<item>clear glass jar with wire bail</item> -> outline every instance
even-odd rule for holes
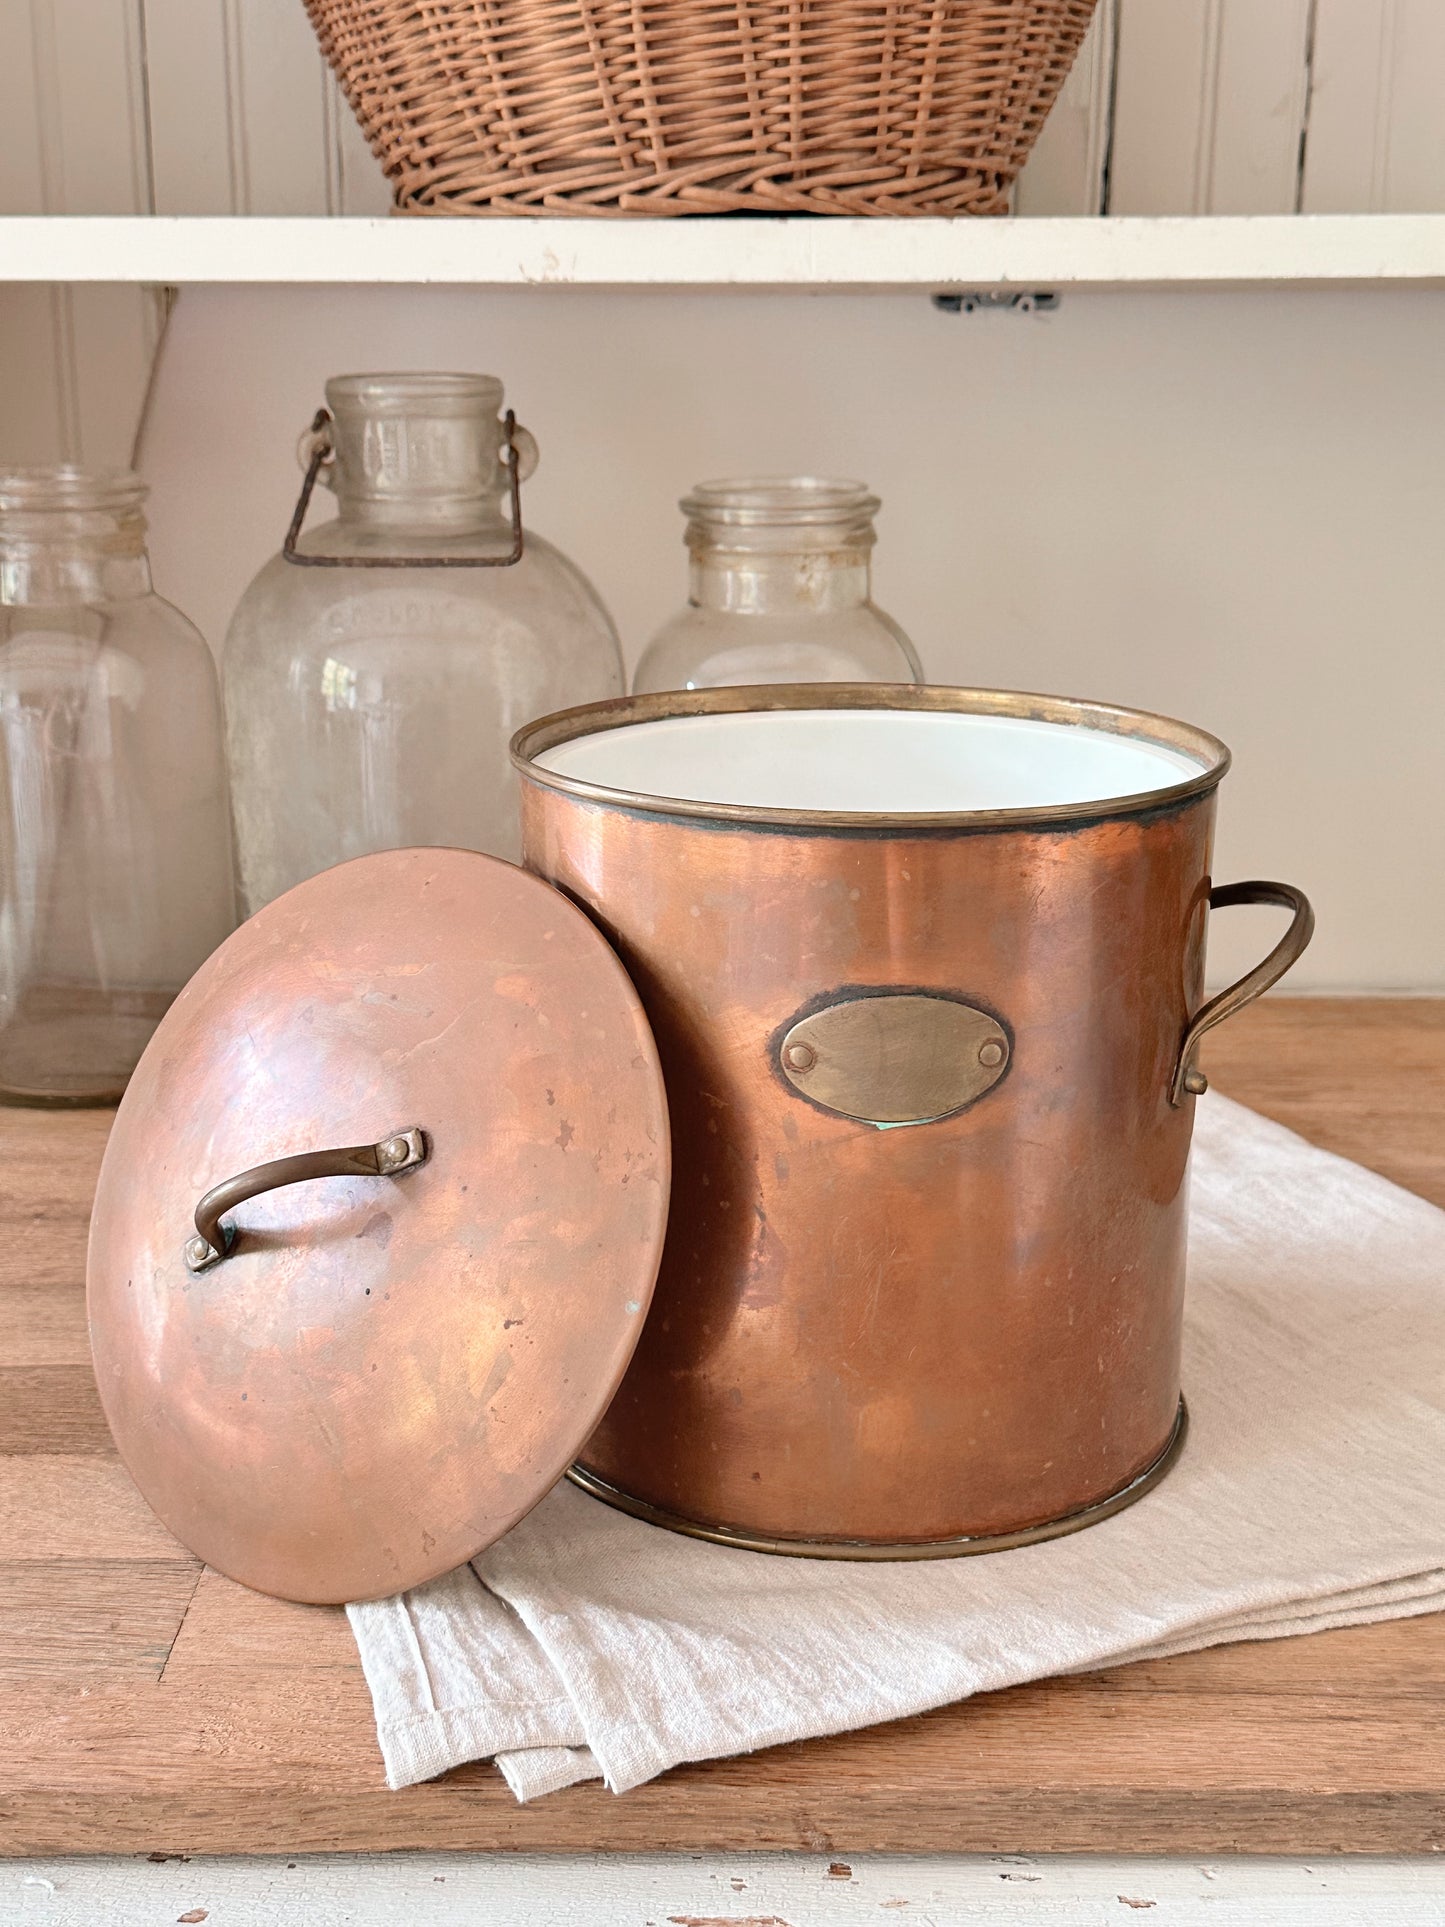
[[[658,630],[640,660],[632,683],[635,693],[729,685],[847,681],[918,684],[925,679],[917,654],[903,628],[872,601],[871,564],[879,499],[859,482],[801,477],[715,481],[698,484],[682,502],[690,561],[688,604]]]
[[[145,485],[131,472],[60,468],[0,471],[0,1101],[36,1104],[90,1104],[116,1101],[161,1015],[193,972],[233,927],[235,918],[219,692],[211,653],[190,621],[153,591],[145,540]]]
[[[347,858],[410,845],[455,846],[515,859],[518,853],[517,793],[506,749],[514,730],[545,712],[622,693],[623,664],[611,618],[581,569],[522,521],[521,485],[537,462],[536,444],[502,409],[503,384],[488,375],[405,373],[335,377],[301,450],[308,475],[285,543],[248,586],[229,627],[223,654],[223,679],[242,902],[249,914],[292,885]],[[337,518],[301,534],[309,494],[318,481],[336,494]]]

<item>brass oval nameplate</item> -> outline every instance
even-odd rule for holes
[[[832,1003],[800,1019],[783,1034],[777,1050],[782,1076],[813,1103],[852,1119],[883,1125],[930,1122],[951,1115],[976,1100],[1003,1076],[1011,1054],[1008,1034],[991,1015],[965,1002],[930,993],[886,992]]]

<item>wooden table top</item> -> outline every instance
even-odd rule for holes
[[[197,1565],[151,1516],[115,1456],[91,1380],[82,1298],[86,1219],[109,1114],[0,1111],[0,1853],[298,1853],[338,1849],[724,1850],[1225,1853],[1420,1852],[1445,1848],[1445,1615],[1210,1651],[1013,1689],[887,1726],[676,1771],[619,1799],[594,1783],[519,1807],[492,1766],[480,1763],[400,1794],[385,1790],[367,1691],[343,1613],[266,1600]],[[1204,1062],[1221,1089],[1445,1206],[1445,1000],[1278,1000],[1258,1005],[1212,1034]]]

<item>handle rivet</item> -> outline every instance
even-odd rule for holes
[[[1208,1083],[1207,1076],[1201,1071],[1196,1068],[1190,1068],[1185,1074],[1183,1081],[1184,1088],[1188,1093],[1196,1096],[1204,1094],[1208,1089]]]
[[[786,1068],[794,1071],[803,1072],[812,1068],[816,1062],[816,1051],[805,1042],[796,1042],[788,1044],[783,1053],[783,1061]]]
[[[986,1068],[993,1068],[1002,1063],[1005,1054],[1003,1045],[995,1039],[983,1043],[978,1050],[978,1062]]]

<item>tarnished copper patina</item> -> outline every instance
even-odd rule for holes
[[[1308,905],[1285,886],[1241,885],[1215,901],[1281,900],[1296,911],[1290,935],[1238,993],[1200,1011],[1215,793],[1229,756],[1203,731],[1130,711],[994,692],[831,686],[679,693],[600,705],[544,720],[518,736],[526,864],[586,908],[616,947],[647,1009],[668,1086],[674,1153],[671,1217],[653,1311],[618,1394],[579,1457],[578,1481],[641,1515],[742,1545],[832,1556],[917,1556],[977,1550],[1070,1530],[1138,1496],[1178,1447],[1187,1169],[1199,1029],[1285,969],[1309,936]],[[788,811],[624,793],[552,771],[537,759],[583,735],[676,716],[824,707],[957,709],[1132,734],[1184,757],[1178,781],[1100,804],[903,816]]]
[[[650,1031],[621,965],[587,920],[558,894],[513,867],[470,852],[412,850],[360,858],[304,883],[258,912],[200,969],[161,1023],[124,1096],[106,1153],[93,1216],[88,1271],[90,1330],[99,1391],[120,1452],[151,1505],[183,1542],[220,1570],[262,1591],[332,1603],[392,1593],[458,1566],[499,1536],[551,1487],[608,1403],[647,1312],[666,1216],[669,1152],[665,1101]]]

